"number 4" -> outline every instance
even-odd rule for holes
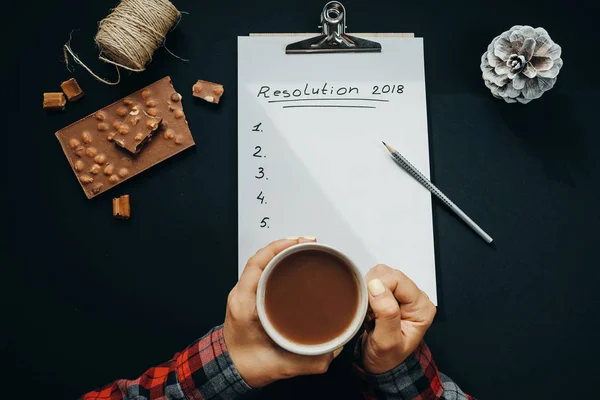
[[[263,205],[265,198],[262,191],[261,191],[259,195],[258,194],[257,199],[261,201],[261,205],[262,203]]]

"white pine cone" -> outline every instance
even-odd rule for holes
[[[553,42],[545,29],[517,25],[498,36],[491,42],[481,59],[481,68],[485,84],[495,97],[503,99],[509,103],[519,102],[524,104],[541,97],[543,93],[553,87],[563,63],[561,56],[561,47]]]

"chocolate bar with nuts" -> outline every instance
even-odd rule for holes
[[[221,96],[223,95],[224,91],[223,85],[207,81],[199,80],[194,84],[192,88],[193,96],[196,97],[201,98],[208,102],[218,104]]]
[[[195,144],[186,120],[181,101],[172,84],[170,77],[166,77],[90,115],[57,132],[56,135],[67,158],[87,197],[91,198],[111,188]],[[140,152],[137,146],[145,142],[146,144]],[[154,132],[158,133],[153,137]]]

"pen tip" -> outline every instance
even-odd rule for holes
[[[382,143],[384,146],[387,146],[385,142],[383,140]]]

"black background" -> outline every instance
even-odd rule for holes
[[[215,1],[176,1],[179,10],[190,12],[167,38],[167,48],[191,62],[182,62],[160,49],[145,73],[125,73],[121,84],[113,88],[99,83],[77,65],[74,73],[87,95],[58,114],[41,111],[42,91],[60,91],[59,84],[71,76],[62,63],[62,45],[76,27],[72,47],[97,73],[112,79],[115,69],[98,61],[93,39],[98,21],[107,15],[113,1],[24,1],[4,13],[4,64],[15,71],[4,74],[4,103],[19,101],[5,110],[4,177],[11,184],[3,195],[8,204],[4,214],[11,224],[5,231],[6,260],[2,269],[3,321],[0,335],[7,390],[21,390],[21,398],[72,398],[120,377],[135,378],[151,365],[162,362],[223,320],[227,294],[237,279],[237,36],[255,32],[314,32],[324,0],[239,2]],[[414,32],[425,39],[427,89],[432,175],[434,182],[496,239],[492,249],[438,202],[433,208],[440,308],[427,339],[438,365],[466,391],[482,399],[597,398],[599,345],[597,334],[600,274],[597,250],[599,216],[598,109],[597,5],[590,1],[487,2],[347,1],[349,31]],[[185,110],[197,146],[92,200],[86,200],[53,134],[56,130],[168,74],[184,97]],[[507,104],[492,97],[481,80],[480,57],[495,36],[516,24],[543,26],[563,49],[564,66],[554,89],[528,105]],[[347,350],[324,377],[312,377],[278,384],[265,390],[265,398],[318,398],[337,392],[336,397],[359,398],[353,378],[347,378]],[[192,98],[191,86],[198,78],[223,83],[227,91],[218,107]],[[112,219],[111,197],[130,193],[133,217],[129,222]]]

